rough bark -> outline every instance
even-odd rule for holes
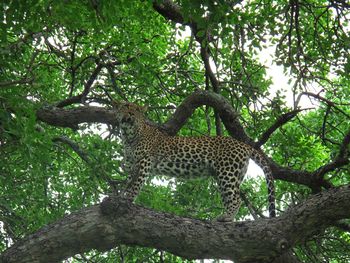
[[[305,241],[312,236],[323,231],[338,220],[350,217],[350,185],[332,189],[312,196],[302,203],[290,209],[281,216],[273,219],[260,219],[255,221],[235,222],[226,223],[205,221],[180,217],[144,208],[116,198],[106,198],[101,205],[96,205],[71,214],[58,221],[43,228],[15,244],[1,255],[0,262],[8,263],[13,262],[19,263],[28,262],[57,262],[75,254],[95,249],[106,251],[120,244],[143,246],[164,250],[188,259],[217,258],[233,260],[237,263],[250,262],[285,262],[282,258],[289,258],[290,248]]]
[[[38,110],[36,114],[37,118],[42,121],[53,126],[60,127],[66,127],[76,129],[78,128],[78,124],[85,123],[91,123],[95,122],[113,124],[111,125],[116,125],[116,118],[115,111],[104,108],[98,107],[87,106],[79,107],[71,109],[65,109],[52,106],[47,106]]]

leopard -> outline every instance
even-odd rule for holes
[[[215,178],[221,197],[225,212],[217,218],[220,222],[233,220],[241,204],[240,187],[247,169],[250,158],[261,167],[265,175],[268,190],[269,216],[275,218],[275,203],[274,182],[272,172],[266,159],[260,151],[245,143],[228,136],[171,136],[149,121],[145,116],[146,108],[130,102],[118,101],[114,105],[120,138],[124,148],[123,159],[123,168],[128,176],[126,189],[123,193],[123,197],[134,201],[148,177],[158,175],[186,179],[211,176]]]

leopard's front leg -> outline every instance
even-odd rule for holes
[[[134,201],[136,197],[140,191],[147,177],[150,176],[151,165],[152,163],[150,158],[144,158],[132,164],[131,168],[129,172],[128,178],[125,191],[124,192],[123,196],[132,201]]]

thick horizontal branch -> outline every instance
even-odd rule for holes
[[[106,198],[100,206],[96,205],[71,214],[56,222],[45,227],[33,234],[16,243],[1,255],[0,262],[15,263],[28,262],[57,262],[73,255],[95,249],[106,251],[120,244],[143,246],[164,250],[188,259],[219,258],[233,260],[238,263],[247,262],[269,262],[283,254],[296,245],[304,242],[314,235],[319,233],[339,220],[350,217],[350,185],[321,192],[311,197],[302,203],[290,209],[282,216],[272,219],[261,219],[254,221],[228,223],[204,221],[180,217],[144,208],[122,200]]]
[[[55,107],[49,106],[40,108],[37,112],[36,115],[39,120],[56,127],[67,127],[77,129],[79,124],[84,123],[105,123],[107,124],[116,125],[116,114],[114,110],[99,107],[87,106],[79,107],[71,109],[66,109]]]

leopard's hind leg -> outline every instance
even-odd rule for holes
[[[239,209],[241,203],[240,192],[240,185],[243,179],[248,167],[249,159],[245,157],[241,162],[234,165],[221,165],[217,168],[217,181],[223,204],[226,211],[223,215],[216,220],[223,221],[232,221]]]

